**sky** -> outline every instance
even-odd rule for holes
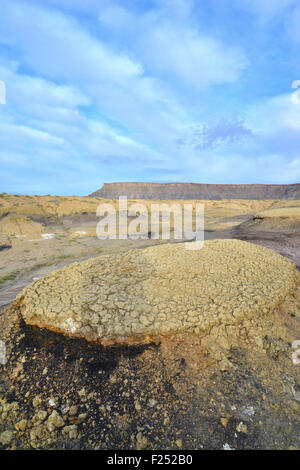
[[[300,0],[115,0],[1,0],[0,11],[0,128],[0,192],[23,194],[86,195],[98,189],[104,182],[125,181],[223,183],[234,184],[260,183],[273,184],[296,183],[300,181]]]

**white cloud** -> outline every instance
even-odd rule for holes
[[[242,50],[237,47],[228,46],[211,37],[205,36],[201,36],[196,30],[182,26],[178,26],[175,29],[172,24],[166,22],[156,26],[148,31],[142,39],[143,54],[147,64],[151,66],[152,70],[166,74],[169,78],[176,77],[187,85],[191,86],[195,89],[202,89],[214,85],[237,81],[243,71],[247,67],[248,62]]]
[[[15,62],[0,61],[0,76],[7,84],[8,101],[6,107],[0,107],[2,148],[3,173],[5,178],[9,158],[15,162],[19,158],[20,165],[37,179],[50,173],[57,181],[74,178],[73,188],[84,174],[88,179],[80,187],[91,191],[107,178],[132,179],[139,173],[151,179],[150,172],[171,178],[212,182],[247,182],[251,177],[258,182],[264,177],[264,169],[273,163],[268,176],[271,182],[280,177],[293,180],[299,169],[299,159],[297,135],[300,121],[299,110],[292,107],[286,96],[273,97],[246,110],[245,128],[255,133],[255,139],[249,138],[246,143],[236,137],[246,134],[242,127],[232,119],[231,98],[236,99],[231,85],[235,84],[239,93],[243,86],[244,73],[250,65],[239,41],[232,42],[228,33],[222,41],[222,28],[217,29],[196,20],[195,8],[202,14],[202,6],[192,0],[155,0],[142,8],[138,2],[128,9],[129,2],[122,2],[87,0],[87,2],[50,0],[25,2],[16,0],[8,0],[1,7],[0,41],[12,55]],[[268,5],[263,1],[236,0],[248,11],[253,11],[259,19],[269,20],[292,4],[292,0],[275,0]],[[176,146],[176,140],[195,125],[205,130],[202,140],[217,141],[217,145],[185,145],[183,149]],[[214,85],[229,85],[221,89],[230,92],[228,99],[220,97],[227,110],[218,110],[217,98],[213,97]],[[75,19],[62,11],[92,13],[92,18]],[[226,117],[225,122],[208,128],[210,121],[219,123],[218,111]],[[296,36],[296,17],[295,21],[290,23],[290,34]],[[203,109],[209,110],[210,102],[217,106],[208,117]],[[105,173],[106,165],[111,167],[110,173]]]
[[[248,61],[245,54],[241,48],[223,43],[212,35],[200,33],[197,29],[192,13],[195,2],[191,0],[167,0],[156,2],[158,8],[139,14],[128,11],[116,4],[108,4],[99,17],[100,24],[119,34],[118,38],[122,37],[129,42],[132,49],[144,65],[144,68],[156,76],[160,74],[170,82],[177,80],[183,84],[197,90],[214,85],[236,81],[248,65]]]
[[[62,120],[67,120],[67,114],[75,116],[77,113],[77,106],[87,106],[91,103],[90,99],[74,86],[66,85],[59,85],[43,78],[26,75],[18,72],[18,63],[0,63],[0,76],[5,81],[7,90],[7,103],[10,107],[14,106],[26,114],[43,117],[51,115],[57,119]],[[55,116],[52,114],[55,109]]]
[[[65,145],[65,141],[61,138],[52,135],[47,132],[36,129],[31,127],[18,124],[8,123],[2,122],[0,125],[0,138],[2,145],[8,145],[13,148],[17,147],[21,149],[23,148],[23,146],[29,145],[33,147],[35,143],[44,145],[48,148],[50,146],[58,146],[60,147]]]
[[[23,61],[37,72],[50,77],[79,82],[83,80],[97,81],[108,80],[119,83],[129,78],[142,74],[143,70],[140,64],[134,61],[125,55],[119,54],[101,41],[82,29],[74,19],[54,10],[48,10],[22,2],[10,1],[1,6],[0,42],[16,47],[21,53]]]
[[[293,42],[295,42],[297,45],[300,44],[300,5],[298,5],[291,13],[286,20],[286,29],[289,35]]]
[[[275,134],[281,130],[288,128],[292,130],[300,131],[300,104],[298,105],[293,102],[292,89],[290,93],[284,94],[273,97],[251,106],[248,107],[247,118],[252,128],[256,133]]]
[[[168,12],[163,1],[160,9],[136,16],[116,4],[105,1],[100,18],[110,27],[113,23],[120,28],[130,21],[135,37],[135,44],[129,44],[130,53],[125,53],[126,45],[124,42],[123,53],[117,52],[118,47],[110,45],[84,30],[82,26],[72,18],[54,10],[48,10],[22,2],[12,1],[4,5],[2,13],[3,19],[0,26],[0,43],[4,38],[20,53],[20,60],[40,75],[66,84],[51,91],[51,98],[57,102],[56,92],[72,95],[70,99],[75,99],[70,90],[80,89],[82,104],[89,100],[102,116],[106,117],[131,131],[144,143],[162,146],[165,152],[171,152],[174,136],[188,117],[181,100],[181,95],[174,80],[190,89],[191,94],[211,85],[231,82],[237,80],[248,63],[245,56],[239,48],[224,45],[212,37],[200,35],[190,24],[190,13],[193,2],[172,1],[174,12],[172,19],[167,19]],[[55,113],[59,121],[76,121],[78,117],[75,107],[61,104],[48,110],[54,120]],[[38,107],[32,112],[43,114],[47,111],[43,100],[37,99]],[[33,91],[38,93],[43,84],[36,81],[30,84]],[[179,11],[183,16],[184,24],[178,23]],[[34,25],[30,20],[35,17]]]
[[[277,15],[281,14],[284,10],[297,4],[298,0],[236,0],[237,4],[241,7],[246,9],[249,11],[253,12],[261,23],[264,23],[272,19]]]
[[[130,13],[124,8],[117,4],[111,2],[108,4],[103,6],[100,11],[98,18],[101,24],[109,28],[114,29],[119,29],[121,28],[127,30],[131,27],[135,28],[134,21],[138,20],[136,19],[132,13]]]
[[[300,181],[300,105],[293,104],[292,93],[281,94],[261,101],[244,109],[243,129],[238,126],[225,126],[225,135],[223,127],[208,128],[208,138],[213,137],[218,145],[197,145],[198,136],[202,144],[203,132],[203,123],[199,123],[200,134],[190,135],[187,128],[186,138],[183,137],[178,151],[182,156],[184,163],[185,181],[197,181],[194,175],[201,175],[198,181],[212,183],[294,183]],[[219,134],[223,137],[233,130],[237,132],[242,138],[230,138],[218,139]]]

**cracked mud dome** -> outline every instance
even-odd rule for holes
[[[133,250],[121,256],[111,255],[75,264],[49,275],[26,288],[0,317],[1,339],[8,344],[6,365],[1,367],[0,444],[3,448],[112,449],[299,448],[299,366],[292,361],[292,342],[299,337],[300,308],[300,286],[299,273],[291,262],[270,250],[245,242],[224,240],[206,243],[206,249],[186,252],[183,245],[168,245],[142,250]],[[117,277],[126,287],[126,299],[122,298],[124,289],[114,289]],[[125,345],[125,341],[145,344]],[[137,294],[144,302],[136,304]],[[101,291],[101,282],[107,287]]]
[[[197,243],[158,246],[142,250],[131,250],[121,255],[108,255],[77,263],[56,271],[35,282],[21,292],[12,305],[27,323],[91,341],[98,341],[103,344],[149,342],[153,339],[174,334],[193,333],[209,336],[215,330],[232,327],[242,320],[257,321],[265,316],[270,315],[281,301],[294,290],[300,276],[295,267],[290,261],[267,249],[248,243],[235,240],[206,241],[202,249],[197,249]]]

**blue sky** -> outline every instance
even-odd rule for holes
[[[0,0],[0,79],[6,84],[6,104],[0,104],[0,192],[32,194],[85,195],[99,188],[104,182],[123,181],[230,183],[294,183],[300,181],[300,88],[292,88],[292,83],[300,79],[300,0],[76,0],[75,0]]]

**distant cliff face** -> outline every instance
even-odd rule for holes
[[[144,183],[123,182],[119,183],[105,183],[102,188],[91,194],[90,196],[106,198],[117,198],[120,196],[126,196],[130,199],[158,199],[163,200],[186,199],[220,200],[224,199],[273,200],[291,200],[300,199],[300,184],[280,185],[248,184],[244,185],[224,184],[209,184],[187,183]]]

